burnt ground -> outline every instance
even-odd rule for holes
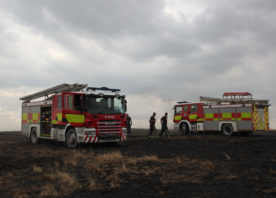
[[[66,149],[62,143],[43,141],[36,145],[32,145],[29,140],[18,132],[6,132],[0,133],[0,197],[113,197],[236,197],[276,197],[276,133],[256,134],[248,136],[240,136],[226,137],[214,134],[206,134],[179,136],[175,131],[170,139],[162,138],[154,138],[150,139],[145,137],[146,130],[134,130],[126,143],[121,145],[103,144],[94,146],[86,145],[81,145],[76,149]]]

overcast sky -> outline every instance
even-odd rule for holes
[[[276,83],[276,38],[276,0],[270,0],[158,0],[27,0],[1,0],[0,10],[0,130],[20,130],[21,124],[21,104],[18,97],[63,83],[86,83],[92,86],[106,86],[114,88],[120,88],[127,97],[128,103],[128,111],[133,119],[133,127],[148,127],[148,120],[153,111],[157,112],[158,119],[167,111],[172,120],[172,108],[175,102],[180,100],[199,101],[199,96],[221,97],[225,91],[249,91],[257,99],[269,99],[272,105],[270,109],[271,128],[276,128],[276,93],[275,89]]]

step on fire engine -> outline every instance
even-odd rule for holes
[[[190,130],[191,132],[206,131],[221,131],[224,135],[229,136],[233,135],[236,132],[243,132],[248,134],[254,131],[269,131],[269,113],[268,109],[270,105],[268,100],[254,100],[251,93],[247,92],[229,92],[223,94],[223,98],[200,97],[200,102],[196,103],[180,102],[174,106],[174,122],[175,128],[178,128],[182,134],[187,134]]]
[[[39,139],[49,139],[64,142],[70,148],[74,148],[80,143],[122,142],[126,141],[127,136],[126,125],[126,103],[125,96],[118,93],[120,89],[110,89],[105,87],[99,88],[91,87],[87,87],[87,84],[62,84],[48,89],[20,98],[22,101],[22,133],[31,139],[32,144],[36,144]],[[35,101],[31,101],[40,98],[43,100]]]

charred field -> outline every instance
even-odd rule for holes
[[[276,197],[276,137],[275,132],[264,134],[255,134],[248,136],[240,136],[226,137],[214,134],[206,134],[179,136],[175,131],[170,139],[162,138],[150,138],[145,137],[147,130],[133,130],[133,134],[128,137],[128,141],[122,145],[106,144],[94,145],[81,145],[76,149],[68,149],[61,143],[49,141],[41,141],[36,145],[32,145],[26,137],[17,132],[0,132],[0,197],[15,197],[19,198],[36,197],[168,197]]]

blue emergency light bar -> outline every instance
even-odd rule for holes
[[[93,87],[88,87],[87,86],[86,91],[90,91],[88,90],[93,91],[105,91],[116,92],[114,93],[120,92],[120,89],[113,89],[106,87],[99,87],[101,88]]]

